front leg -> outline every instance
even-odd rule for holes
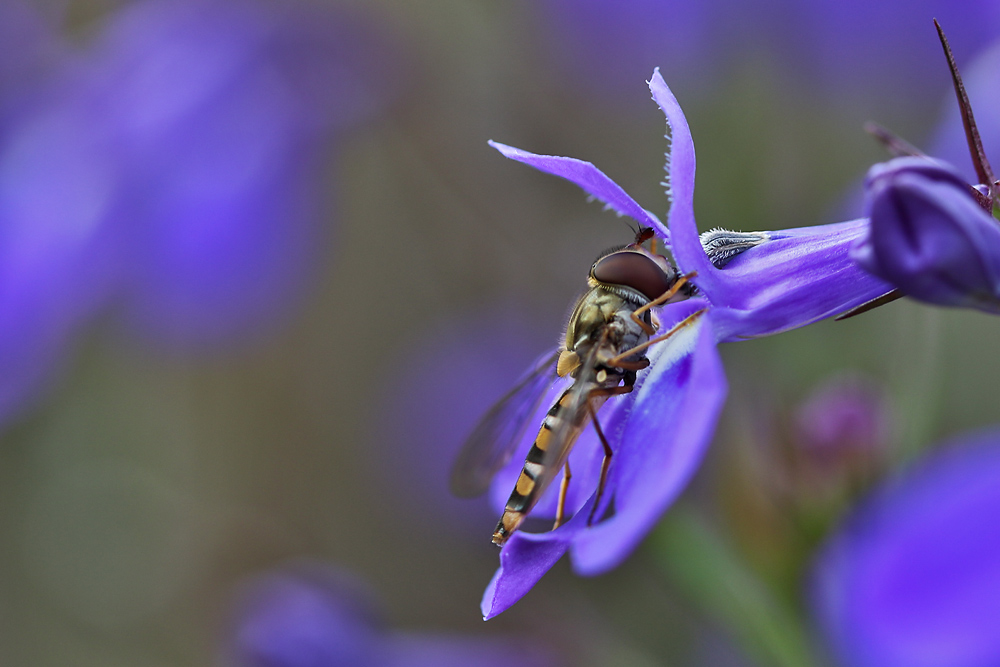
[[[680,276],[668,290],[652,301],[642,306],[634,311],[630,314],[631,319],[649,336],[654,334],[655,330],[643,321],[640,316],[652,308],[663,304],[671,298],[691,279],[697,276],[697,271]]]
[[[622,363],[623,359],[643,351],[652,345],[667,340],[681,330],[693,324],[705,314],[708,310],[706,307],[693,313],[676,324],[668,331],[664,334],[651,339],[624,352],[602,363],[608,366],[617,366]]]

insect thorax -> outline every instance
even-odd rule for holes
[[[593,346],[603,339],[604,343],[597,354],[599,363],[646,341],[648,337],[641,327],[631,318],[631,313],[643,304],[633,302],[601,286],[592,288],[582,297],[569,321],[566,336],[566,348],[577,353],[581,359],[586,358]],[[649,323],[649,311],[644,314],[644,320]],[[642,358],[641,353],[636,359]]]

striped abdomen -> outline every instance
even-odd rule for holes
[[[528,512],[532,509],[549,483],[558,472],[575,440],[581,431],[586,410],[584,405],[573,405],[581,394],[572,387],[564,392],[551,408],[543,421],[535,440],[525,460],[524,465],[495,530],[492,542],[501,546],[520,525]],[[553,443],[553,433],[558,433],[560,442]],[[549,452],[553,447],[560,451]]]

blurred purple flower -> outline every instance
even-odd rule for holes
[[[939,91],[937,80],[926,73],[940,70],[940,52],[930,38],[934,33],[932,19],[937,18],[947,30],[960,50],[956,55],[961,59],[975,53],[1000,36],[1000,4],[992,0],[974,0],[958,3],[947,0],[895,0],[876,2],[861,0],[816,0],[808,2],[786,0],[779,4],[781,15],[772,17],[781,29],[769,33],[782,52],[781,61],[794,69],[817,90],[835,94],[875,93],[894,104],[904,95],[910,101],[938,99]]]
[[[40,14],[38,6],[16,0],[4,0],[0,5],[0,96],[0,109],[6,108],[12,96],[16,96],[19,89],[27,86],[32,78],[38,76],[64,48],[53,26]]]
[[[605,93],[610,100],[627,99],[633,89],[631,84],[660,64],[670,63],[666,78],[701,83],[712,77],[728,47],[723,36],[727,26],[720,20],[719,4],[736,4],[708,2],[672,2],[660,0],[638,0],[630,2],[617,2],[613,0],[546,0],[537,4],[545,45],[558,65],[581,85],[590,88],[592,93]]]
[[[11,93],[0,106],[0,423],[25,407],[50,376],[74,331],[101,307],[123,301],[126,320],[145,335],[169,346],[197,347],[252,336],[276,325],[300,299],[324,241],[319,222],[324,141],[374,110],[389,94],[387,47],[362,21],[312,5],[223,0],[191,1],[142,0],[113,13],[83,53],[47,37],[36,16],[14,4],[0,6],[4,34],[27,39],[33,48],[0,50],[0,92]],[[26,70],[41,78],[27,86]]]
[[[970,185],[948,164],[922,157],[902,157],[874,166],[867,175],[865,212],[871,219],[870,231],[852,250],[852,255],[863,268],[900,288],[906,295],[938,305],[971,307],[1000,314],[1000,225],[974,197]]]
[[[960,148],[972,157],[972,181],[967,180],[950,164],[925,157],[917,150],[888,133],[879,133],[893,154],[906,156],[873,167],[866,178],[864,208],[871,221],[869,233],[852,249],[852,255],[863,268],[897,286],[896,296],[905,295],[938,305],[969,307],[1000,314],[1000,228],[993,214],[1000,186],[991,168],[969,94],[941,26],[937,26],[958,99],[954,116],[947,125],[952,129],[937,140],[940,147],[951,156]],[[995,75],[983,72],[981,64],[975,70],[976,93],[989,102],[996,99],[995,91],[988,85]],[[992,114],[986,114],[986,137],[997,139],[998,125]],[[993,64],[998,56],[989,54],[986,63]]]
[[[109,120],[129,148],[130,189],[136,220],[131,229],[136,250],[128,256],[131,281],[126,290],[127,318],[147,335],[175,345],[210,343],[266,328],[282,318],[297,303],[325,240],[317,224],[322,192],[322,139],[370,111],[384,94],[386,64],[375,57],[384,47],[363,24],[324,9],[217,0],[206,3],[149,0],[125,8],[106,28],[97,46],[97,65],[107,85]]]
[[[103,106],[78,68],[66,67],[32,90],[20,90],[18,97],[5,100],[0,125],[0,424],[27,407],[44,386],[64,355],[72,334],[97,307],[104,303],[119,273],[115,258],[120,240],[107,222],[121,212],[123,170],[122,153],[103,122]]]
[[[809,396],[796,412],[795,422],[798,445],[806,452],[825,459],[853,453],[868,455],[880,453],[887,445],[891,429],[890,411],[885,395],[874,386],[855,376],[842,376],[829,381]]]
[[[996,632],[1000,609],[1000,524],[995,520],[1000,510],[1000,432],[994,430],[956,439],[894,480],[887,482],[853,512],[820,553],[814,565],[812,603],[823,630],[841,663],[850,667],[966,667],[1000,664],[1000,633]]]
[[[932,18],[937,17],[951,32],[961,46],[960,59],[976,52],[1000,35],[1000,6],[993,0],[974,0],[962,4],[943,0],[888,0],[880,2],[825,0],[802,2],[795,0],[713,0],[698,3],[664,0],[641,0],[625,3],[610,0],[546,0],[538,4],[541,39],[565,74],[612,101],[628,97],[627,84],[659,64],[676,87],[706,88],[717,82],[720,73],[749,58],[764,59],[773,70],[789,72],[815,91],[838,99],[859,94],[875,95],[894,102],[902,94],[914,100],[937,99],[938,89],[926,72],[939,65],[939,54],[926,37],[933,33]]]
[[[522,642],[400,633],[388,630],[375,613],[370,593],[356,581],[340,570],[316,562],[293,566],[261,576],[246,585],[237,601],[237,608],[224,649],[225,664],[235,667],[329,667],[337,665],[356,667],[487,667],[513,664],[535,667],[557,664],[552,656],[535,646]]]
[[[573,478],[567,503],[576,516],[555,531],[534,534],[519,530],[508,541],[500,554],[501,565],[484,595],[482,609],[485,618],[493,617],[519,600],[568,549],[576,572],[586,575],[600,574],[618,565],[637,545],[679,493],[698,466],[713,432],[727,389],[716,343],[770,334],[794,328],[843,312],[887,292],[889,287],[858,268],[848,257],[848,248],[865,229],[865,221],[742,236],[752,247],[725,256],[717,252],[724,236],[712,231],[700,238],[693,211],[695,152],[688,125],[674,96],[656,70],[649,85],[654,99],[666,115],[672,143],[668,158],[669,230],[592,164],[569,158],[536,155],[500,144],[492,144],[506,156],[571,181],[610,208],[656,230],[663,242],[670,246],[681,272],[697,271],[698,296],[659,309],[662,331],[705,308],[709,311],[669,341],[650,348],[650,366],[641,376],[633,392],[606,407],[600,417],[614,454],[603,499],[594,516],[603,518],[613,503],[614,515],[587,526],[598,480],[601,452],[594,435],[582,435],[571,455]],[[501,508],[535,435],[527,433],[519,455],[494,481],[493,496]],[[553,508],[556,489],[552,487],[532,513],[537,516]],[[705,245],[713,249],[719,269],[706,253]]]

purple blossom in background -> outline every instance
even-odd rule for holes
[[[164,345],[189,349],[246,339],[276,327],[301,297],[327,239],[318,214],[327,206],[321,186],[327,141],[377,108],[389,94],[385,44],[360,20],[312,5],[211,0],[207,2],[147,0],[126,5],[106,20],[83,51],[48,36],[37,16],[12,4],[0,10],[11,21],[2,27],[17,42],[23,35],[34,49],[1,49],[0,88],[8,85],[0,114],[0,424],[24,408],[49,380],[74,333],[101,308],[118,304],[131,328]]]
[[[561,69],[593,95],[603,93],[612,101],[621,99],[634,92],[631,83],[644,76],[658,64],[668,63],[667,77],[674,82],[679,78],[694,82],[712,78],[728,48],[724,39],[725,25],[719,18],[719,5],[737,4],[724,2],[672,2],[660,0],[639,0],[624,3],[611,0],[545,0],[536,4],[545,47]]]
[[[772,0],[685,2],[678,0],[641,0],[625,3],[608,0],[545,0],[537,5],[542,42],[563,71],[593,95],[603,93],[613,101],[629,94],[625,85],[658,64],[676,85],[705,88],[716,84],[726,70],[757,60],[767,63],[770,70],[795,75],[812,90],[841,100],[859,94],[876,95],[894,102],[903,94],[914,100],[937,99],[938,85],[925,74],[940,64],[938,52],[927,38],[932,32],[931,17],[937,17],[961,46],[960,59],[975,53],[1000,35],[1000,5],[993,0],[973,0],[961,4],[947,0],[885,0],[877,3],[858,0]]]
[[[568,158],[536,155],[500,144],[492,144],[506,156],[574,182],[606,206],[656,230],[662,242],[670,247],[681,272],[697,271],[698,296],[660,308],[661,332],[704,308],[708,312],[668,341],[649,348],[651,365],[640,377],[633,392],[602,409],[601,422],[614,453],[604,496],[594,516],[603,518],[613,503],[614,514],[587,526],[599,474],[600,451],[595,435],[586,431],[576,444],[569,460],[574,474],[567,503],[576,515],[557,530],[543,533],[516,532],[501,550],[501,566],[484,594],[482,610],[486,619],[496,615],[521,598],[566,551],[570,551],[575,572],[593,576],[617,566],[638,544],[680,492],[697,467],[709,441],[726,393],[726,383],[716,347],[718,342],[766,335],[798,327],[848,310],[888,291],[890,287],[859,269],[848,256],[848,248],[865,231],[866,221],[747,235],[752,246],[716,268],[704,249],[719,241],[719,234],[699,235],[693,211],[695,156],[693,142],[686,120],[674,97],[657,70],[649,85],[655,101],[666,115],[672,145],[668,157],[669,229],[590,163]],[[514,461],[495,479],[492,496],[501,508],[535,435],[528,432]],[[539,517],[554,506],[554,487],[543,498],[532,514]]]
[[[125,290],[127,318],[146,335],[175,345],[210,343],[266,328],[286,315],[300,297],[326,239],[317,224],[321,205],[323,139],[371,110],[386,91],[380,89],[380,44],[363,24],[318,8],[220,0],[205,3],[152,0],[127,7],[107,26],[97,46],[97,66],[108,85],[108,119],[128,147],[131,173],[130,191],[136,223],[130,226],[134,248],[128,259],[130,280]]]
[[[526,667],[544,667],[559,664],[550,654],[522,638],[516,640],[482,639],[397,632],[387,629],[374,610],[371,596],[357,581],[338,569],[317,563],[305,563],[270,572],[251,581],[242,588],[223,649],[224,663],[230,667],[330,667],[336,665],[363,667],[487,667],[516,664]]]
[[[967,181],[950,165],[929,158],[903,157],[872,167],[866,179],[865,213],[871,220],[870,233],[858,242],[852,253],[857,262],[868,271],[897,286],[908,296],[939,305],[970,307],[1000,314],[1000,225],[975,198]]]
[[[0,110],[6,109],[11,99],[34,77],[39,75],[64,48],[53,27],[41,15],[37,6],[15,0],[5,0],[0,5],[0,91],[2,95]]]
[[[15,2],[0,7],[0,22],[12,41],[4,43],[0,129],[0,424],[24,409],[41,390],[64,355],[69,338],[89,314],[106,299],[118,269],[107,257],[115,252],[118,241],[106,222],[120,211],[121,152],[104,128],[101,105],[77,68],[64,68],[40,86],[27,87],[27,78],[48,65],[58,43],[41,18]],[[5,48],[23,39],[35,45],[35,50]]]
[[[793,68],[817,89],[840,95],[862,92],[875,93],[897,104],[899,96],[906,96],[909,102],[938,99],[940,82],[926,73],[941,71],[940,52],[931,38],[934,33],[932,18],[936,18],[948,31],[959,50],[956,55],[961,60],[975,53],[1000,36],[1000,4],[992,0],[968,0],[964,3],[945,0],[892,0],[876,2],[861,0],[818,0],[807,2],[785,0],[779,4],[782,17],[772,16],[780,30],[770,33],[782,50],[782,62]]]
[[[895,479],[886,482],[853,512],[825,546],[814,563],[812,603],[821,626],[841,664],[847,667],[968,667],[1000,664],[1000,633],[996,632],[1000,609],[1000,524],[995,520],[1000,511],[1000,431],[991,431],[963,437],[944,446]]]
[[[820,385],[795,409],[790,427],[790,446],[776,460],[763,462],[759,467],[765,480],[779,480],[778,489],[789,494],[777,501],[780,507],[792,506],[802,524],[818,527],[817,518],[835,517],[842,513],[846,502],[876,479],[887,466],[891,457],[895,422],[890,398],[884,387],[862,375],[851,373],[836,376]]]
[[[971,307],[994,313],[1000,312],[1000,229],[993,214],[1000,186],[989,162],[968,93],[943,30],[937,25],[955,88],[965,145],[970,156],[975,177],[970,184],[951,165],[927,158],[911,147],[888,134],[885,138],[891,151],[907,156],[871,168],[865,183],[865,210],[871,221],[870,231],[852,250],[852,254],[861,266],[895,285],[901,294],[939,305]]]
[[[845,454],[878,455],[887,446],[891,431],[891,416],[886,397],[877,387],[856,376],[844,376],[831,380],[820,387],[797,409],[795,419],[796,440],[803,450],[822,459],[836,458]]]

